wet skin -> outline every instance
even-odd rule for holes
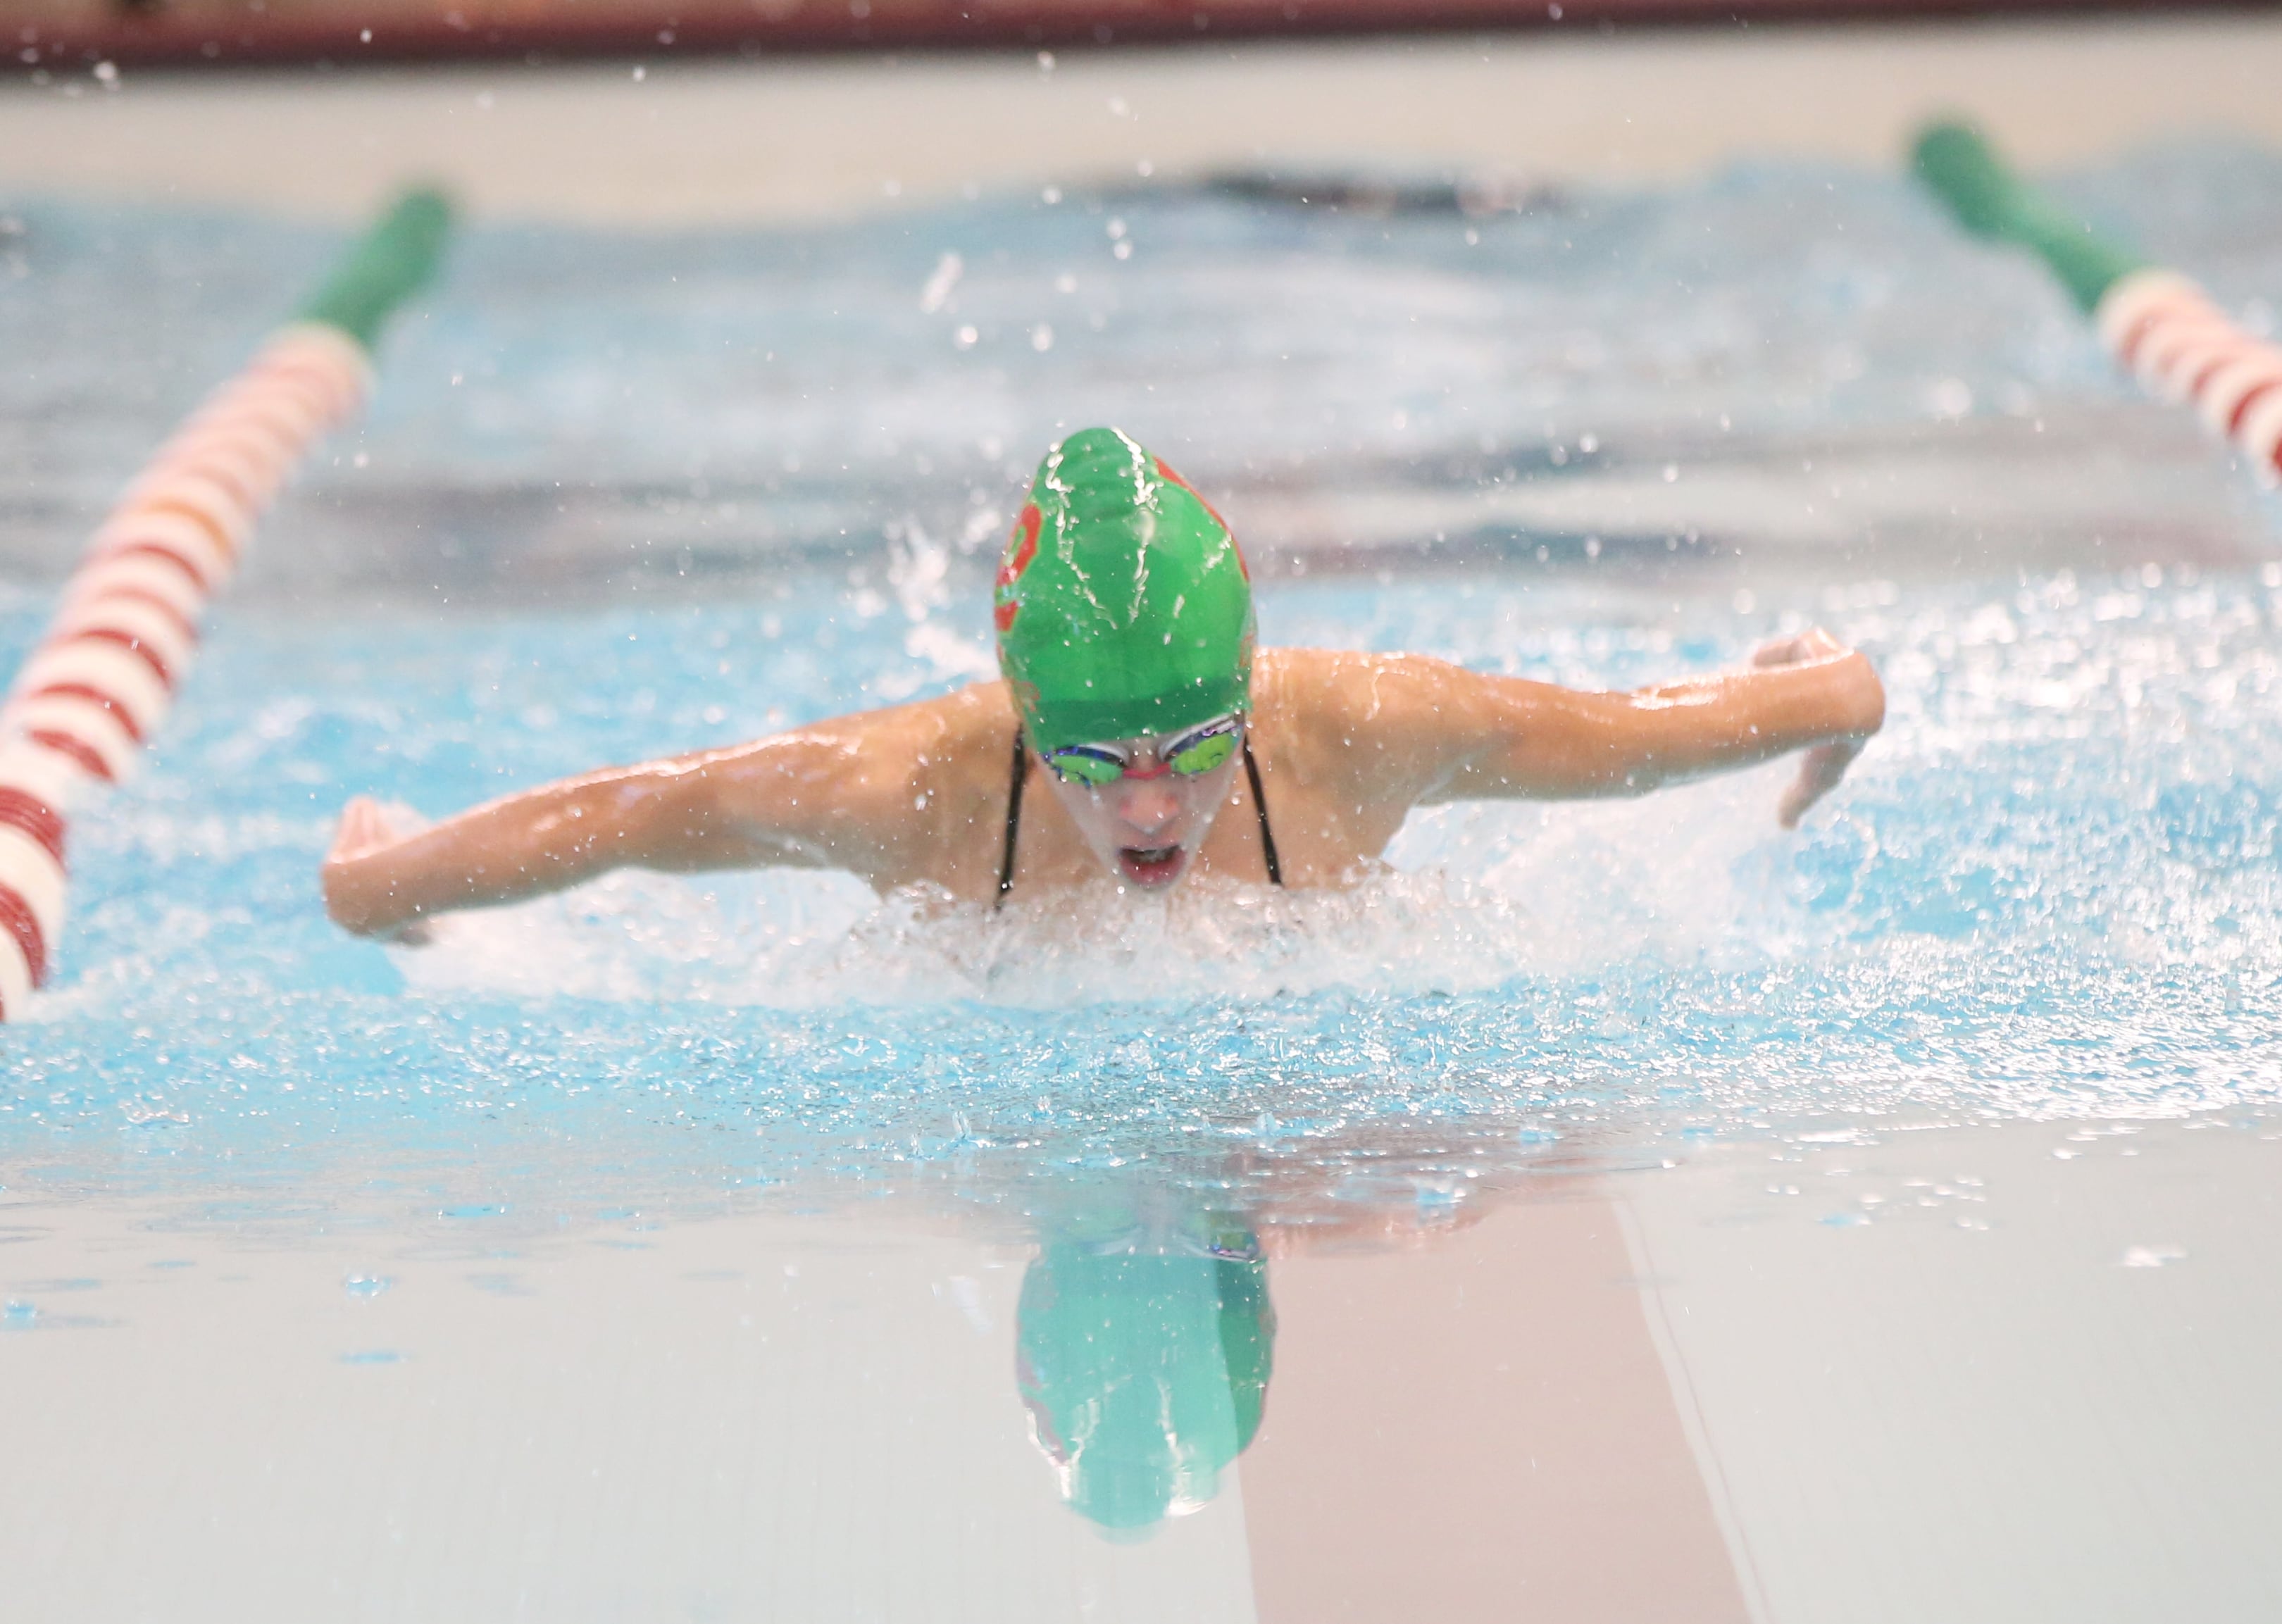
[[[431,915],[542,895],[625,865],[681,872],[775,865],[846,869],[883,891],[915,885],[985,905],[996,897],[1016,719],[1005,684],[991,681],[928,701],[835,719],[740,746],[586,774],[511,796],[416,832],[401,831],[376,803],[361,796],[346,806],[322,875],[329,913],[358,934],[401,935]],[[1462,800],[1624,796],[1802,751],[1801,767],[1777,809],[1786,828],[1831,789],[1884,718],[1883,688],[1865,657],[1818,630],[1765,646],[1749,669],[1616,695],[1472,672],[1426,657],[1263,649],[1254,663],[1250,731],[1287,885],[1351,884],[1378,857],[1413,807]],[[1157,892],[1192,876],[1261,884],[1267,874],[1240,756],[1192,780],[1155,770],[1167,736],[1119,741],[1143,770],[1101,789],[1063,782],[1031,753],[1013,891],[1027,905],[1087,884]]]

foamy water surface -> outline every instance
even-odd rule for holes
[[[503,1184],[575,1175],[582,1190],[727,1191],[825,1177],[859,1186],[935,1165],[1173,1163],[1201,1177],[1253,1178],[1301,1165],[1328,1189],[1374,1187],[1393,1142],[1411,1170],[1504,1168],[1556,1149],[1769,1130],[1859,1113],[1932,1120],[2263,1110],[2274,1095],[2282,897],[2271,859],[2282,775],[2275,586],[2153,571],[1939,590],[1862,580],[1740,615],[1729,605],[1492,578],[1280,586],[1262,599],[1270,639],[1436,651],[1485,669],[1609,687],[1719,666],[1811,613],[1874,655],[1890,683],[1890,722],[1840,791],[1793,835],[1774,825],[1780,767],[1613,804],[1459,806],[1415,815],[1380,873],[1345,893],[1199,892],[988,919],[816,874],[687,878],[627,873],[552,900],[446,921],[426,949],[386,949],[340,936],[322,918],[315,869],[343,792],[369,789],[430,814],[594,762],[696,746],[958,680],[985,647],[975,594],[916,621],[836,579],[788,583],[765,603],[467,625],[408,618],[346,630],[234,616],[149,774],[82,825],[75,921],[54,991],[10,1037],[0,1129],[12,1156],[58,1177],[284,1173],[376,1149]]]

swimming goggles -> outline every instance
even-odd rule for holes
[[[1157,752],[1158,765],[1145,772],[1135,767],[1129,751],[1117,746],[1088,743],[1065,747],[1043,753],[1044,761],[1063,781],[1099,789],[1111,786],[1123,778],[1151,779],[1171,773],[1191,778],[1211,772],[1230,759],[1238,746],[1243,726],[1242,713],[1232,713],[1192,729]]]

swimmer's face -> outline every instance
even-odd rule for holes
[[[1234,745],[1241,738],[1241,719],[1229,719],[1170,734],[1102,742],[1079,748],[1085,754],[1125,765],[1125,771],[1104,782],[1089,782],[1077,770],[1091,764],[1069,761],[1067,753],[1047,755],[1046,780],[1091,849],[1123,882],[1149,890],[1169,888],[1186,873],[1230,793],[1239,755]],[[1174,763],[1193,764],[1201,758],[1215,761],[1202,771],[1176,772]],[[1091,765],[1091,776],[1106,777],[1109,768]]]

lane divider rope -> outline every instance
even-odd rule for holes
[[[258,520],[312,444],[357,413],[372,386],[371,346],[386,315],[431,274],[449,227],[448,207],[434,192],[409,192],[357,246],[297,319],[273,333],[245,368],[213,393],[158,451],[99,526],[0,705],[0,1021],[20,1014],[53,966],[67,901],[66,831],[77,796],[88,784],[121,782],[165,719],[196,656],[206,603],[232,576]]]
[[[2207,428],[2241,452],[2257,478],[2270,488],[2282,481],[2282,346],[2244,330],[2189,276],[2154,265],[2100,238],[2092,229],[2014,176],[1980,135],[1964,125],[1942,122],[1921,133],[1913,152],[1915,172],[1970,232],[2027,247],[2041,258],[2093,321],[2101,340],[2117,363],[2161,400],[2194,407]]]

